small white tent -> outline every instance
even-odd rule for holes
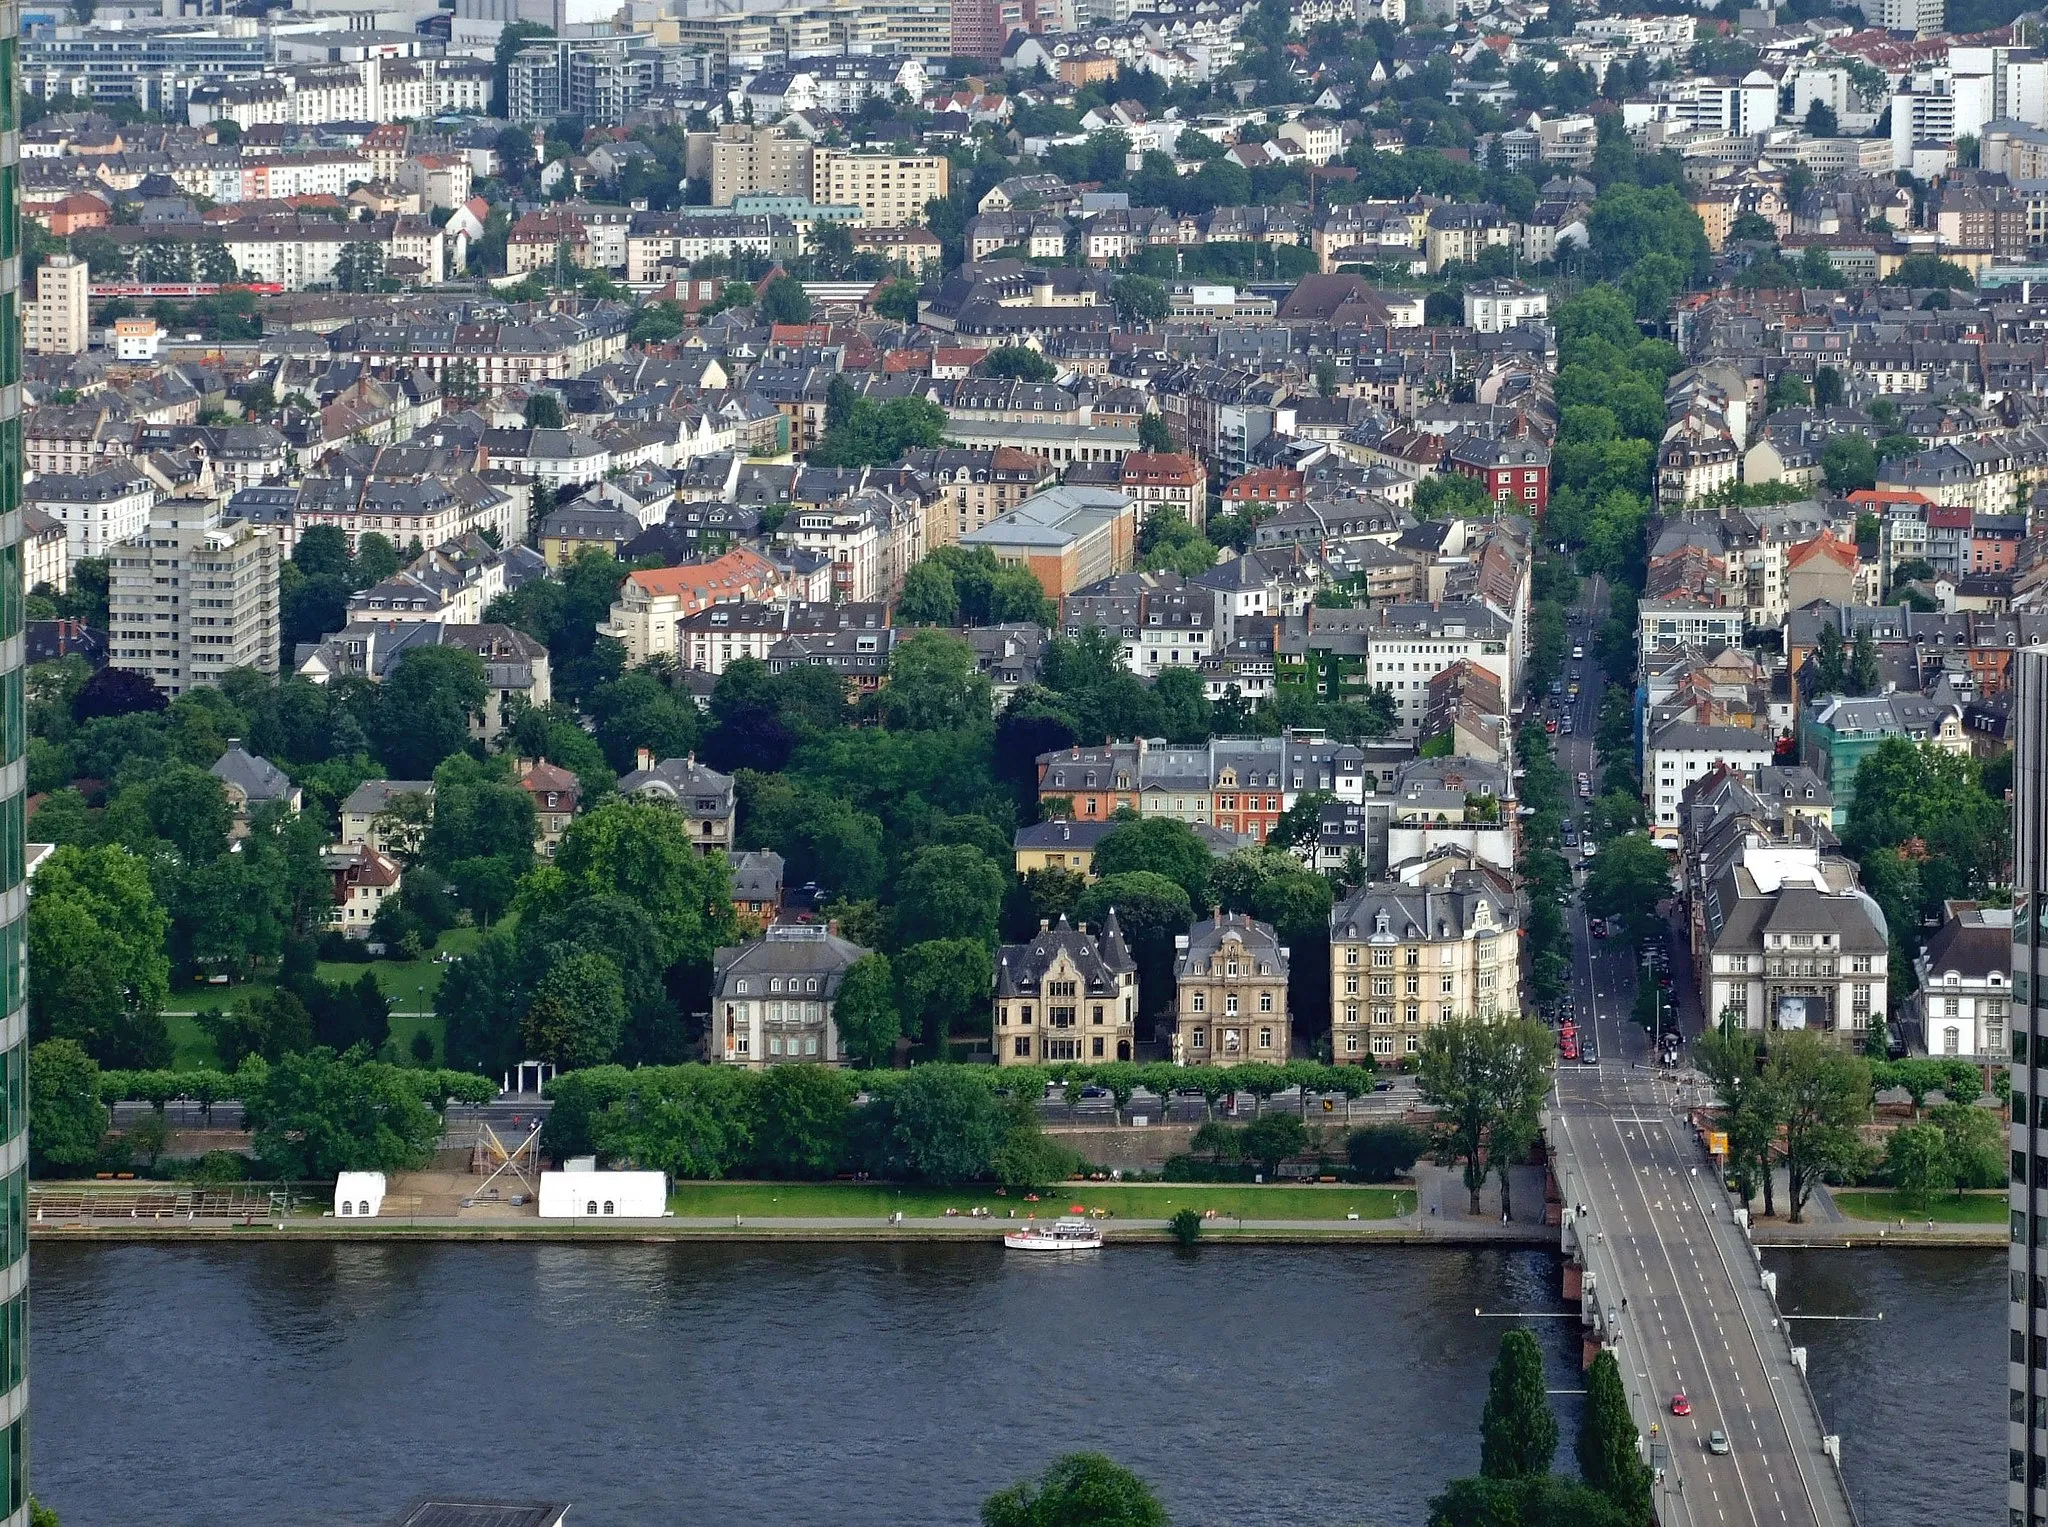
[[[370,1218],[378,1217],[386,1192],[386,1176],[380,1172],[340,1172],[337,1178],[335,1190],[335,1217]]]

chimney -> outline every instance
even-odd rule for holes
[[[1049,933],[1050,920],[1045,918],[1041,918],[1040,923],[1040,928],[1041,934]]]
[[[643,771],[651,770],[654,764],[654,756],[652,750],[645,747],[636,749],[636,768]]]

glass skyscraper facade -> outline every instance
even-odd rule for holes
[[[27,1458],[27,1078],[25,822],[25,749],[22,510],[24,453],[21,390],[23,315],[19,202],[20,34],[17,0],[0,0],[0,1210],[4,1210],[0,1249],[0,1527],[24,1527],[28,1519]]]
[[[2048,1507],[2048,647],[2035,646],[2015,654],[2010,724],[2014,733],[2014,903],[2011,1018],[2009,1460],[2009,1527],[2042,1527]]]

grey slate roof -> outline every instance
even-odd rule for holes
[[[250,806],[289,800],[294,787],[282,770],[265,758],[249,754],[236,739],[208,771],[225,785],[238,789]]]
[[[1105,994],[1115,990],[1119,977],[1135,971],[1135,962],[1124,944],[1113,908],[1105,920],[1100,937],[1073,929],[1063,913],[1058,922],[1026,943],[1001,947],[995,979],[997,996],[1037,994],[1046,971],[1063,951],[1086,982],[1089,994]]]

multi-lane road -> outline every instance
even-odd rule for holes
[[[1581,1035],[1601,1057],[1597,1065],[1560,1064],[1550,1139],[1565,1203],[1590,1281],[1596,1324],[1614,1346],[1660,1475],[1656,1506],[1664,1523],[1758,1524],[1762,1527],[1850,1527],[1855,1519],[1834,1463],[1824,1451],[1819,1418],[1729,1196],[1717,1184],[1675,1105],[1671,1075],[1657,1064],[1653,1039],[1632,1019],[1636,960],[1624,937],[1592,938],[1582,903],[1569,909],[1574,952],[1572,986]],[[1570,702],[1573,734],[1555,736],[1557,757],[1570,789],[1580,771],[1600,780],[1593,739],[1603,687],[1583,609],[1572,635],[1587,645],[1587,658],[1574,662],[1582,692]],[[1717,1431],[1728,1440],[1725,1454],[1709,1451],[1708,1438]],[[1671,1401],[1683,1393],[1691,1414],[1675,1416]]]

